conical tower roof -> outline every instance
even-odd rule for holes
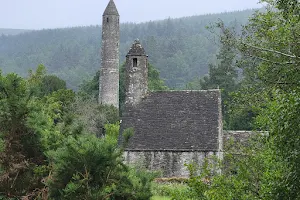
[[[139,39],[135,40],[127,55],[128,56],[139,56],[146,55],[146,53],[139,40],[137,40]]]
[[[119,16],[119,14],[116,6],[113,0],[110,0],[103,14],[104,15],[115,15]]]

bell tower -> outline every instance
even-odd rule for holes
[[[120,17],[118,11],[115,4],[113,0],[110,0],[103,14],[102,29],[102,40],[101,61],[101,65],[99,81],[99,103],[106,105],[112,105],[119,109],[119,53],[120,31],[119,19]]]
[[[128,105],[134,106],[140,103],[144,97],[146,97],[148,90],[148,57],[146,54],[144,49],[139,41],[140,40],[135,40],[126,57],[126,71],[125,69],[126,74],[125,83],[126,93],[125,104]]]

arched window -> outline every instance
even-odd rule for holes
[[[109,18],[107,16],[107,24],[109,22]]]

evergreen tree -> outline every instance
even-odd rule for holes
[[[232,101],[230,94],[238,89],[239,85],[238,74],[238,69],[236,65],[236,61],[238,56],[238,52],[235,43],[235,39],[234,28],[226,28],[223,22],[221,21],[214,26],[209,28],[214,30],[220,30],[221,35],[219,41],[220,45],[220,49],[217,55],[217,64],[209,64],[209,71],[208,75],[199,80],[199,83],[192,82],[190,85],[187,85],[188,88],[191,87],[190,89],[201,89],[205,90],[212,89],[221,89],[222,97],[222,109],[224,122],[224,129],[228,129],[235,130],[240,127],[234,126],[229,115],[230,109],[230,105]]]
[[[0,199],[75,199],[147,199],[151,198],[150,183],[154,179],[154,174],[146,172],[142,169],[133,169],[123,164],[123,150],[117,148],[117,140],[119,133],[119,125],[105,125],[106,132],[105,136],[97,137],[89,131],[79,117],[79,113],[74,106],[76,99],[74,91],[61,89],[46,96],[41,96],[43,81],[46,75],[44,66],[39,66],[36,72],[31,72],[27,79],[22,78],[15,74],[9,74],[5,76],[0,73]],[[113,114],[108,111],[104,115],[113,118]]]
[[[192,176],[189,183],[193,195],[199,199],[296,199],[300,198],[299,187],[300,183],[299,156],[299,135],[300,89],[299,63],[300,53],[299,45],[296,45],[299,38],[300,19],[298,14],[300,10],[300,5],[298,1],[289,0],[285,1],[275,0],[266,0],[266,11],[258,12],[250,19],[250,23],[245,27],[241,36],[232,40],[239,52],[240,61],[238,66],[243,70],[243,77],[239,91],[235,95],[232,102],[237,101],[239,105],[254,112],[255,121],[260,129],[266,131],[253,134],[253,140],[248,140],[247,144],[241,143],[237,140],[230,142],[225,151],[223,164],[221,168],[222,174],[212,174],[211,168],[207,167],[203,170],[201,176]],[[210,180],[208,185],[202,180]],[[192,173],[194,168],[190,167]]]

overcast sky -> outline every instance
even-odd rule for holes
[[[45,28],[53,28],[77,26],[94,25],[101,23],[102,14],[109,0],[0,0],[0,28],[40,29]],[[121,16],[121,22],[141,22],[160,19],[164,19],[169,17],[173,18],[185,16],[197,15],[209,13],[217,13],[226,11],[241,10],[249,8],[257,8],[262,6],[258,4],[258,0],[114,0]]]

